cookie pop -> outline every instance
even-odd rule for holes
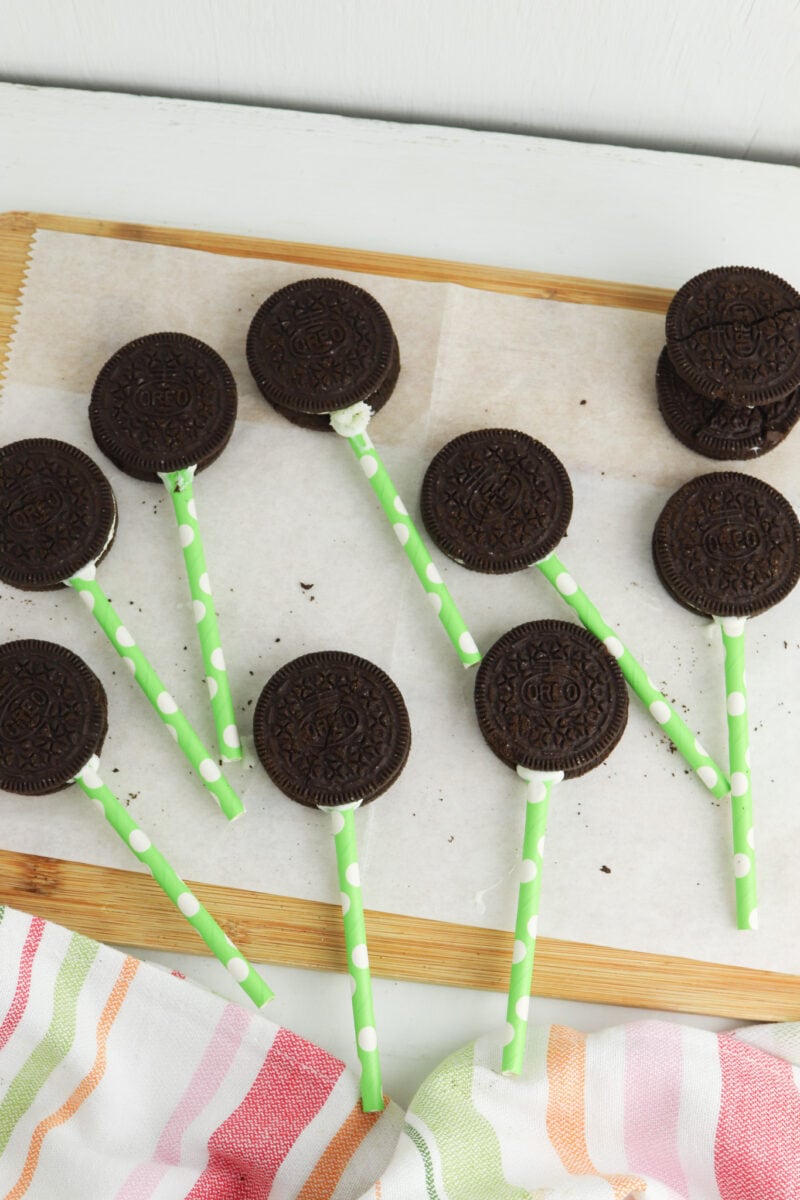
[[[67,585],[77,592],[131,672],[150,703],[229,820],[244,812],[243,804],[114,609],[96,578],[97,567],[112,546],[116,528],[116,503],[110,483],[94,462],[78,448],[53,439],[35,438],[15,442],[0,448],[0,581],[28,591],[54,590]]]
[[[237,411],[236,385],[227,364],[210,346],[183,333],[161,332],[138,338],[119,349],[102,368],[93,388],[89,410],[90,425],[97,445],[118,468],[136,479],[162,482],[170,495],[177,522],[191,594],[215,727],[223,759],[241,759],[241,749],[194,498],[193,476],[218,459],[232,435]]]
[[[386,404],[395,386],[400,367],[397,343],[387,314],[377,300],[361,288],[339,279],[316,278],[300,281],[276,291],[260,306],[247,332],[247,357],[251,372],[262,395],[283,417],[311,429],[332,429],[347,440],[464,666],[476,664],[481,655],[367,432],[371,416]]]
[[[523,432],[504,429],[487,429],[464,434],[447,443],[433,459],[422,482],[421,507],[424,524],[436,545],[448,556],[470,569],[493,574],[509,573],[535,566],[618,663],[626,681],[693,770],[716,797],[726,796],[730,785],[721,769],[700,745],[678,713],[598,611],[554,552],[567,530],[572,511],[572,488],[562,462],[546,447]]]
[[[744,665],[745,622],[785,598],[800,579],[800,523],[791,505],[778,491],[762,481],[737,472],[721,472],[702,476],[685,484],[669,499],[655,525],[652,544],[655,566],[662,583],[677,602],[689,609],[712,617],[720,626],[725,654],[725,677],[731,786],[731,806],[737,923],[739,930],[756,929],[758,923],[748,720]]]
[[[364,1112],[378,1112],[384,1108],[354,820],[354,810],[385,792],[396,781],[406,762],[410,747],[410,726],[404,700],[392,680],[375,665],[352,654],[330,651],[309,654],[291,661],[274,674],[262,690],[254,715],[255,748],[263,765],[276,786],[293,801],[331,814],[337,863],[348,965],[353,991],[352,1004],[358,1054],[361,1064],[361,1095]]]
[[[100,777],[100,753],[107,731],[107,700],[101,682],[81,659],[63,646],[38,640],[21,640],[0,645],[0,788],[24,796],[39,796],[56,792],[74,782],[99,806],[107,821],[135,856],[149,868],[154,879],[250,998],[259,1007],[274,997],[272,992],[191,891]]]
[[[548,620],[517,626],[498,640],[491,648],[478,669],[475,687],[475,707],[480,730],[490,749],[528,783],[522,860],[507,1013],[507,1036],[502,1059],[503,1073],[519,1074],[523,1067],[538,917],[543,855],[549,801],[552,784],[582,775],[605,760],[624,733],[628,709],[627,693],[620,668],[591,633],[571,623]]]

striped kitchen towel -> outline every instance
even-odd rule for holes
[[[524,1075],[514,1080],[500,1075],[501,1033],[486,1036],[450,1057],[423,1083],[407,1114],[390,1102],[383,1114],[362,1114],[357,1081],[338,1060],[261,1015],[233,1005],[180,978],[36,918],[0,908],[0,1196],[8,1200],[262,1200],[610,1200],[644,1196],[651,1200],[800,1200],[800,1025],[761,1026],[722,1035],[649,1020],[586,1035],[560,1026],[530,1028]]]
[[[351,1200],[370,1190],[396,1146],[404,1114],[390,1103],[383,1114],[365,1115],[361,1110],[357,1080],[335,1058],[254,1012],[227,1002],[193,984],[60,927],[6,908],[0,922],[0,1196],[7,1200],[253,1200],[268,1196],[314,1200],[330,1196]]]

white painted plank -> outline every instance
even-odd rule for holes
[[[800,163],[800,7],[795,0],[563,0],[405,0],[401,3],[371,0],[188,0],[78,0],[6,0],[0,8],[0,78],[37,83],[198,98],[462,126],[775,161]]]
[[[152,98],[0,85],[0,206],[174,225],[454,259],[671,287],[707,266],[738,261],[763,266],[800,281],[800,242],[793,233],[800,204],[800,173],[794,168],[478,132]]]

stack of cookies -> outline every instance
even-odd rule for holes
[[[658,404],[667,425],[680,442],[704,456],[719,460],[747,460],[767,453],[783,440],[800,418],[800,294],[782,279],[766,271],[753,268],[727,267],[711,269],[689,280],[674,296],[666,316],[666,345],[659,358],[656,374]]]

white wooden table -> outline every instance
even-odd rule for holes
[[[52,212],[460,260],[672,288],[706,267],[728,263],[759,265],[800,283],[800,240],[794,230],[800,203],[800,172],[793,168],[476,132],[142,97],[0,85],[0,208]],[[431,1066],[444,1055],[505,1018],[501,995],[379,980],[374,983],[387,1091],[404,1104]],[[347,983],[341,978],[270,966],[267,975],[277,995],[267,1014],[354,1064]],[[541,1000],[536,1002],[536,1019],[591,1029],[648,1014],[604,1006]],[[148,957],[177,968],[238,1001],[238,991],[213,960],[152,953]],[[734,1024],[715,1018],[679,1018],[709,1029]]]

